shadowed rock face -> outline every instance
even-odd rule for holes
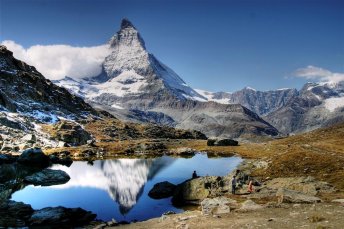
[[[62,115],[73,115],[78,116],[87,113],[96,114],[95,110],[82,100],[82,99],[71,94],[66,90],[53,84],[50,80],[45,79],[43,75],[37,71],[34,67],[14,58],[12,52],[8,50],[5,46],[1,45],[0,48],[0,105],[9,110],[14,112],[18,111],[25,112],[31,112],[37,110],[44,112],[49,111],[54,111]]]

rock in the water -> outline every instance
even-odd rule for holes
[[[0,204],[0,227],[24,227],[34,211],[30,205],[22,203],[22,202],[9,201],[5,201],[1,203]]]
[[[29,226],[57,226],[70,227],[81,226],[86,224],[95,219],[96,215],[88,211],[86,211],[80,208],[71,208],[57,207],[51,208],[53,207],[48,207],[34,212],[29,220]]]
[[[169,182],[165,181],[163,182],[161,182],[154,185],[154,187],[150,190],[148,194],[151,198],[155,199],[159,199],[166,198],[172,196],[176,187],[177,186]]]
[[[207,198],[205,199],[201,202],[202,212],[203,215],[211,215],[215,214],[216,215],[228,213],[230,212],[230,208],[228,204],[232,202],[236,202],[237,201],[224,197],[217,197],[215,198]]]
[[[54,185],[62,184],[66,183],[70,180],[70,176],[65,172],[61,170],[60,170],[45,169],[41,171],[33,174],[24,178],[24,182],[35,185],[47,186]]]
[[[18,159],[18,163],[19,162],[26,165],[38,167],[46,167],[49,165],[50,161],[48,156],[44,154],[40,148],[31,148],[22,152],[22,153]]]
[[[317,197],[309,195],[304,194],[301,192],[281,188],[277,191],[276,195],[278,198],[278,202],[281,203],[314,203],[321,202],[321,199]]]

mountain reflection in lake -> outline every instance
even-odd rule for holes
[[[93,212],[97,214],[97,219],[110,220],[113,218],[118,221],[124,220],[128,221],[137,220],[144,220],[158,216],[167,211],[181,212],[182,210],[171,205],[170,198],[159,200],[155,200],[148,197],[148,193],[155,183],[166,181],[176,184],[190,178],[193,171],[196,170],[199,175],[225,175],[234,169],[242,160],[238,157],[216,158],[208,158],[206,154],[197,154],[191,158],[175,158],[167,156],[145,159],[115,159],[94,161],[93,166],[85,162],[75,162],[69,167],[58,165],[53,166],[52,169],[60,169],[65,171],[70,175],[71,179],[67,184],[47,187],[37,187],[29,186],[24,189],[13,194],[12,199],[18,201],[30,204],[36,209],[51,206],[80,207]]]

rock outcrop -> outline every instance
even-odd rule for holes
[[[41,149],[39,148],[32,148],[24,151],[22,153],[19,157],[18,160],[19,163],[24,164],[29,166],[40,167],[46,167],[49,165],[50,161],[49,157],[43,153]]]
[[[170,197],[172,196],[175,190],[176,187],[177,186],[169,182],[165,181],[163,182],[162,182],[155,184],[151,190],[150,190],[148,194],[149,196],[150,197],[154,199],[161,199],[165,198]]]
[[[73,146],[85,145],[88,141],[92,139],[91,135],[80,125],[74,122],[68,121],[60,121],[54,125],[54,127],[50,134],[52,138],[57,139],[55,140],[61,141]]]
[[[53,207],[47,207],[49,208],[44,208],[40,210],[35,211],[32,215],[29,220],[29,225],[34,227],[35,226],[42,226],[57,227],[55,226],[72,227],[83,226],[96,218],[96,215],[88,211],[86,211],[80,208],[71,208],[57,207],[51,208]]]
[[[192,204],[198,204],[204,199],[208,197],[215,197],[221,195],[225,190],[228,191],[228,182],[223,179],[223,177],[210,176],[206,176],[188,180],[178,185],[174,193],[172,200],[173,204],[177,205]]]
[[[35,173],[31,175],[24,178],[24,182],[35,185],[36,187],[37,185],[46,186],[57,185],[66,183],[70,180],[70,176],[65,172],[61,170],[44,169],[44,170]]]

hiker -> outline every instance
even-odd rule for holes
[[[198,176],[195,170],[192,175],[192,179],[198,178]]]
[[[231,181],[232,185],[232,194],[235,194],[236,184],[237,183],[236,176],[234,175]]]
[[[253,181],[251,178],[248,185],[248,192],[251,193],[253,192]]]

